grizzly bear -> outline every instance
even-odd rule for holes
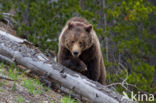
[[[59,43],[58,58],[58,62],[63,65],[75,71],[77,71],[88,77],[88,78],[98,82],[102,84],[105,84],[106,72],[103,60],[103,58],[100,46],[99,40],[91,24],[85,19],[81,17],[73,17],[67,22],[61,33],[59,37]]]

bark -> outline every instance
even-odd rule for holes
[[[85,0],[80,0],[80,2],[79,3],[82,10],[85,10],[85,5],[84,4]]]
[[[104,13],[104,9],[106,9],[106,1],[104,0],[99,0],[100,4],[100,8],[101,6],[100,11],[100,24],[101,28],[103,28],[105,34],[106,30],[107,22],[106,13]],[[107,36],[105,36],[105,41],[106,47],[105,45],[106,51],[106,59],[108,63],[109,61],[109,56],[108,51],[109,53],[109,47],[108,42],[109,40]]]
[[[0,59],[3,60],[4,58],[4,61],[13,62],[18,65],[23,65],[23,66],[32,70],[36,72],[36,73],[43,74],[43,75],[48,77],[51,78],[65,87],[72,90],[77,93],[89,99],[91,102],[96,103],[137,103],[133,101],[132,101],[124,96],[123,96],[116,92],[98,83],[91,80],[90,80],[84,76],[73,71],[57,63],[53,60],[49,60],[42,52],[35,47],[31,45],[28,41],[18,38],[2,31],[0,31]]]

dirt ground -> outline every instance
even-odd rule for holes
[[[29,81],[32,81],[31,78],[24,75],[17,76],[17,80],[13,80],[12,82],[12,77],[11,79],[11,80],[6,80],[11,77],[9,77],[5,75],[12,75],[13,78],[14,74],[14,71],[13,74],[12,73],[4,69],[6,68],[0,68],[0,98],[0,103],[60,103],[61,99],[63,97],[60,93],[56,92],[50,88],[43,86],[41,85],[43,84],[39,84],[38,83],[37,88],[34,88],[31,82],[29,83]],[[31,93],[31,91],[36,91],[39,93]],[[4,77],[8,78],[7,79],[2,78]],[[24,84],[24,82],[26,86],[23,85]],[[2,75],[3,73],[3,76],[1,76]],[[30,89],[29,86],[29,85],[30,85]],[[27,83],[28,85],[26,85]],[[19,78],[21,79],[18,79]]]
[[[17,82],[16,85],[16,89],[14,90],[12,90],[14,85],[14,82],[12,81],[0,80],[1,85],[0,88],[0,103],[54,103],[52,102],[56,103],[60,103],[59,102],[62,97],[61,95],[51,90],[49,90],[43,93],[34,95],[29,93],[29,91],[25,88],[19,84]]]

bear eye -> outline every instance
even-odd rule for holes
[[[74,42],[75,41],[71,41],[72,45]]]
[[[79,42],[80,46],[84,45],[83,44],[83,42]]]
[[[80,43],[81,46],[82,44],[82,42],[78,42]]]

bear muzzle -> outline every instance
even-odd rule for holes
[[[73,53],[76,57],[79,53],[78,51],[73,51]]]
[[[72,52],[72,55],[75,57],[79,57],[80,53],[79,51],[75,50]]]
[[[80,53],[81,55],[80,47],[77,43],[73,45],[72,51],[72,55],[75,57],[79,57]]]

